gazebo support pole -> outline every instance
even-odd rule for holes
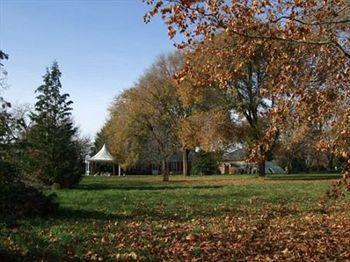
[[[121,167],[119,163],[118,166],[118,176],[121,176]]]

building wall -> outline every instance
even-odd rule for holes
[[[146,165],[141,165],[130,168],[125,172],[128,174],[139,174],[152,175],[150,174],[156,175],[161,173],[161,165],[151,164],[144,164]],[[183,162],[181,161],[171,161],[173,162],[168,162],[168,164],[169,172],[173,174],[182,174],[183,172]],[[191,169],[191,161],[190,160],[188,164],[189,172]]]
[[[244,161],[225,161],[221,162],[219,167],[221,174],[257,174],[258,170],[258,166],[256,164],[248,163]],[[265,166],[265,170],[266,174],[281,174],[286,172],[281,168],[281,167],[274,163],[269,161],[266,161]]]
[[[221,162],[219,166],[220,173],[223,174],[239,174],[240,172],[240,171],[237,166],[236,166],[231,162]]]

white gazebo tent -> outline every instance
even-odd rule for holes
[[[107,148],[105,144],[103,146],[98,153],[97,153],[92,157],[87,157],[86,160],[86,174],[88,175],[93,174],[93,171],[94,163],[111,163],[113,166],[113,175],[115,175],[115,168],[116,162],[114,158],[110,153]],[[119,164],[118,166],[118,174],[120,177],[121,173],[121,170]]]

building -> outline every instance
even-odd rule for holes
[[[150,174],[157,175],[161,173],[161,163],[143,163],[145,164],[140,164],[134,167],[128,168],[126,171],[127,174]],[[182,174],[183,172],[183,152],[179,152],[171,156],[167,164],[170,174]],[[190,151],[188,155],[188,169],[190,173],[192,163],[194,158],[194,152]]]
[[[219,167],[221,174],[258,174],[258,168],[257,164],[246,162],[247,152],[243,149],[238,149],[234,151],[223,155]],[[279,174],[286,173],[284,169],[272,161],[265,161],[265,174]]]
[[[115,175],[116,173],[116,164],[118,167],[118,173],[119,177],[121,174],[121,170],[120,165],[118,165],[115,159],[110,153],[107,148],[105,144],[104,144],[100,150],[92,157],[88,156],[87,155],[85,159],[86,169],[86,175],[100,175],[105,174],[109,176],[110,174],[110,170],[106,169],[106,165],[111,167],[112,171],[112,174]]]

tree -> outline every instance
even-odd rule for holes
[[[10,151],[11,141],[11,130],[12,116],[8,111],[11,106],[12,105],[2,97],[0,97],[0,177],[1,181],[9,180],[7,178],[14,174],[14,167],[8,162],[10,161],[8,152]],[[8,59],[8,55],[3,52],[0,49],[0,92],[4,87],[5,83],[4,83],[7,73],[3,67],[2,60]]]
[[[211,37],[219,31],[226,30],[232,34],[249,40],[274,41],[294,43],[302,45],[323,46],[332,48],[345,57],[350,58],[350,46],[348,33],[350,24],[349,15],[350,7],[347,0],[318,2],[314,1],[302,2],[297,0],[287,1],[275,1],[271,0],[259,1],[183,0],[176,1],[170,0],[146,0],[147,4],[153,8],[144,16],[146,23],[155,15],[160,13],[168,26],[168,34],[172,38],[179,32],[185,36],[182,46],[196,44],[195,40],[203,36]]]
[[[142,159],[144,161],[151,160],[152,162],[161,164],[162,168],[163,180],[168,182],[169,176],[168,163],[169,157],[179,150],[180,146],[177,135],[178,125],[178,121],[182,113],[181,105],[176,94],[176,90],[173,76],[179,68],[180,62],[173,54],[168,56],[160,56],[148,71],[143,75],[135,86],[122,94],[117,100],[111,111],[111,117],[107,129],[107,135],[111,142],[109,144],[111,149],[121,161],[126,165],[134,164]],[[127,153],[127,157],[123,156]]]
[[[26,145],[22,135],[25,129],[27,128],[24,116],[26,112],[20,113],[23,108],[19,109],[19,107],[13,108],[13,106],[2,97],[0,97],[0,172],[3,175],[10,175],[15,176],[15,174],[20,173],[21,164],[19,163],[22,161],[21,156],[23,152]],[[3,66],[0,62],[0,89],[7,87],[5,82],[7,73],[4,68],[3,70]],[[7,55],[0,50],[0,60],[8,59],[8,55]]]
[[[350,76],[349,72],[350,64],[350,25],[349,14],[350,7],[347,0],[333,1],[274,1],[270,0],[262,1],[222,1],[210,0],[170,1],[150,0],[151,10],[145,17],[146,21],[160,12],[168,27],[169,36],[173,38],[178,32],[182,34],[184,41],[177,45],[181,48],[186,47],[191,50],[200,50],[204,41],[213,41],[218,33],[225,32],[236,39],[238,49],[233,52],[229,49],[224,49],[214,55],[233,57],[238,52],[249,59],[254,53],[258,46],[270,51],[271,59],[266,66],[267,72],[271,77],[270,85],[263,89],[265,95],[272,98],[275,106],[268,111],[269,125],[256,147],[252,149],[252,153],[258,158],[261,151],[265,151],[269,148],[277,133],[283,133],[285,129],[284,122],[285,117],[292,116],[301,125],[310,122],[317,123],[329,118],[334,140],[319,139],[319,150],[333,150],[335,155],[344,157],[346,161],[343,170],[345,183],[350,190],[350,155],[349,146],[350,128],[349,117],[350,113],[349,88]],[[221,88],[226,84],[227,75],[218,73],[215,77]],[[210,63],[208,67],[216,67],[216,63]]]
[[[81,175],[79,167],[79,156],[76,144],[76,138],[77,128],[73,127],[73,122],[71,118],[71,106],[73,102],[68,100],[69,94],[61,94],[61,84],[60,80],[61,74],[57,62],[54,62],[43,78],[43,85],[39,86],[36,91],[37,95],[34,111],[30,116],[33,123],[29,135],[30,148],[29,153],[31,172],[37,179],[47,185],[51,185],[57,183],[63,187],[71,187],[79,182]]]
[[[0,183],[7,184],[14,181],[14,178],[18,176],[19,170],[19,157],[23,151],[24,143],[21,134],[25,128],[25,123],[23,114],[15,114],[20,110],[11,110],[15,112],[10,112],[11,108],[11,103],[7,102],[4,98],[0,96]],[[3,67],[2,60],[7,60],[9,56],[0,50],[0,93],[6,86],[5,82],[7,73]]]
[[[7,72],[4,68],[2,62],[2,60],[6,60],[10,57],[8,55],[1,50],[0,51],[0,91],[6,87],[6,83],[5,82],[7,74]],[[1,108],[4,104],[4,101],[2,97],[0,97]]]
[[[83,174],[85,171],[86,166],[85,160],[86,156],[90,154],[92,146],[92,145],[91,141],[89,137],[85,137],[78,134],[74,139],[74,143],[78,157],[78,166],[80,174]]]
[[[92,149],[92,154],[96,154],[102,147],[105,143],[106,145],[108,140],[106,134],[105,127],[102,128],[102,129],[98,131],[95,137],[93,145],[91,149]]]
[[[267,96],[262,93],[263,89],[270,84],[270,77],[267,73],[267,65],[270,59],[268,50],[264,50],[263,47],[257,46],[253,54],[249,57],[241,54],[234,38],[224,33],[220,33],[215,40],[204,42],[201,48],[190,54],[186,57],[187,74],[183,76],[185,79],[189,78],[192,83],[192,88],[203,89],[209,88],[218,90],[224,98],[220,100],[226,107],[217,104],[216,108],[226,109],[232,123],[232,129],[238,129],[244,127],[244,131],[241,136],[230,139],[232,140],[240,140],[239,142],[249,148],[253,147],[261,138],[267,126],[268,119],[265,116],[268,109],[274,106],[272,98]],[[259,170],[259,175],[265,176],[265,161],[271,153],[271,146],[266,149],[262,147],[260,151]],[[225,75],[224,83],[219,83],[218,75]],[[208,98],[207,104],[215,105],[215,100]],[[227,56],[226,53],[221,54],[223,50],[228,50],[232,56]],[[239,134],[236,130],[232,130],[231,135]],[[191,93],[195,96],[199,94],[195,92]],[[274,144],[276,139],[271,142]]]
[[[158,164],[163,166],[163,174],[167,172],[167,161],[170,156],[178,151],[183,151],[183,175],[189,175],[187,162],[189,151],[199,145],[206,150],[212,151],[222,147],[224,143],[224,124],[227,124],[228,112],[222,93],[212,89],[204,89],[195,97],[187,93],[192,83],[183,81],[181,84],[174,80],[174,76],[183,66],[181,54],[176,53],[166,56],[161,56],[155,63],[140,79],[134,87],[122,93],[116,100],[110,111],[110,118],[103,130],[106,130],[106,136],[111,150],[121,162],[123,167],[131,166],[141,162]],[[209,119],[212,121],[204,121]]]
[[[116,98],[112,105],[109,109],[109,118],[102,129],[105,130],[105,136],[107,139],[109,148],[111,152],[118,160],[118,164],[125,169],[137,163],[138,159],[138,154],[139,150],[137,150],[139,145],[137,137],[133,139],[131,134],[136,133],[133,129],[134,123],[130,116],[131,111],[131,107],[129,106],[131,102],[129,94],[130,90],[126,90]]]
[[[224,150],[225,146],[232,141],[232,124],[230,120],[230,103],[224,90],[211,88],[209,85],[204,85],[199,88],[196,87],[193,78],[186,77],[177,83],[177,95],[178,95],[184,112],[185,112],[179,120],[178,137],[183,148],[194,149],[199,146],[201,149],[210,152]],[[184,57],[187,61],[190,59]]]
[[[0,211],[0,221],[11,224],[16,223],[16,219],[25,216],[42,215],[54,212],[58,207],[53,195],[47,195],[35,188],[24,183],[22,168],[23,154],[26,142],[23,138],[23,131],[26,127],[25,118],[26,110],[14,110],[10,113],[11,104],[0,97]],[[8,55],[4,54],[0,49],[0,90],[4,87],[6,72],[3,68],[1,60],[8,59]]]
[[[199,150],[201,151],[195,153],[194,160],[193,160],[191,173],[194,175],[210,175],[217,174],[219,171],[219,155],[218,153],[210,152],[206,152],[202,150]]]
[[[29,118],[30,110],[30,106],[25,104],[23,105],[12,105],[4,111],[1,117],[2,119],[2,129],[0,137],[1,143],[6,149],[2,154],[12,166],[16,169],[16,173],[24,179],[25,171],[27,165],[26,158],[26,154],[29,145],[27,139],[27,135],[29,131],[30,127],[30,122]]]
[[[183,120],[187,118],[191,115],[192,105],[182,103],[180,96],[180,92],[181,86],[174,79],[174,75],[183,65],[182,58],[182,54],[177,53],[164,56],[160,56],[157,60],[132,88],[122,93],[116,100],[110,111],[110,118],[105,127],[107,139],[111,150],[121,162],[124,167],[133,165],[140,161],[162,165],[164,180],[168,179],[167,163],[170,156],[176,152],[183,151],[184,175],[188,175],[187,158],[190,149],[194,149],[194,143],[189,143],[183,138],[182,133]]]

